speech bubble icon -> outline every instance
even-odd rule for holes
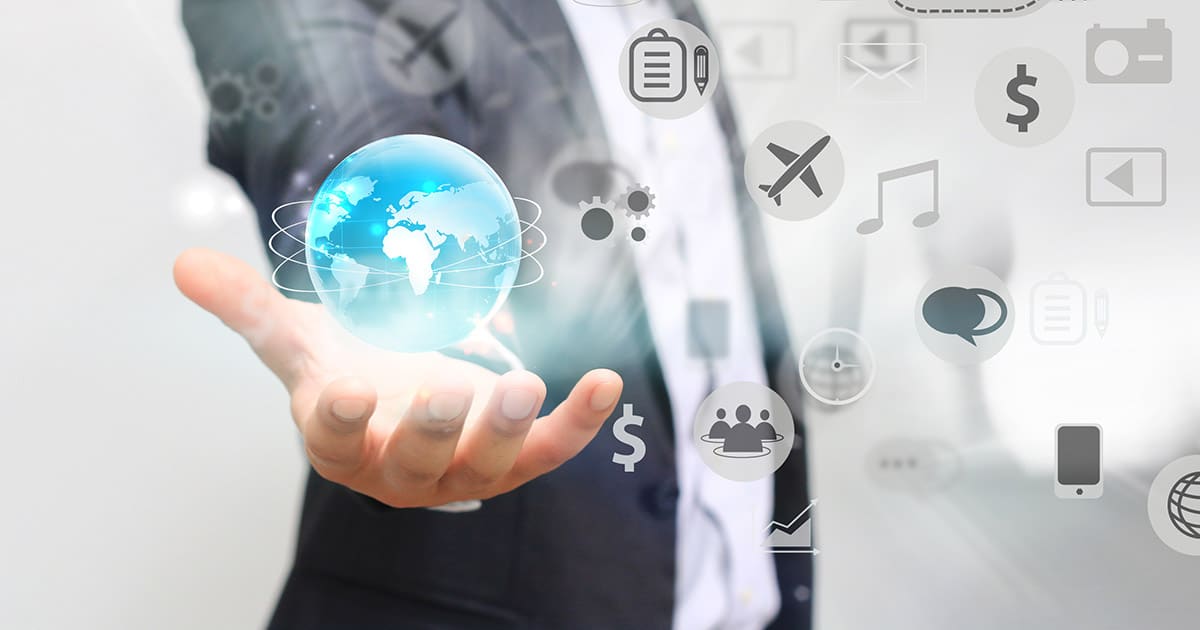
[[[974,346],[977,345],[975,338],[993,333],[1000,329],[1007,320],[1008,308],[1004,300],[991,290],[979,288],[969,289],[962,287],[946,287],[929,294],[922,307],[922,315],[926,323],[932,328],[942,333],[957,336]],[[978,328],[988,311],[983,297],[993,300],[1000,307],[1000,314],[996,322],[984,328]]]

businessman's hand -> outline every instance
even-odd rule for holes
[[[460,500],[492,497],[510,490],[561,465],[584,448],[614,409],[623,387],[619,376],[610,370],[595,370],[583,376],[567,399],[546,417],[535,420],[545,396],[545,384],[531,372],[513,372],[500,376],[478,366],[434,353],[407,355],[378,350],[342,332],[319,305],[286,299],[242,261],[213,251],[194,249],[181,254],[173,267],[176,284],[186,296],[248,339],[262,362],[278,376],[291,395],[291,410],[313,468],[322,476],[395,507],[434,506]]]

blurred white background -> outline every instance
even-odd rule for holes
[[[837,49],[848,17],[896,17],[878,0],[708,0],[715,39],[747,22],[791,23],[796,34],[792,75],[786,80],[733,80],[746,140],[776,121],[803,118],[831,130],[847,157],[847,188],[832,210],[808,222],[767,220],[796,343],[831,325],[858,328],[872,344],[880,370],[870,396],[846,410],[808,410],[817,509],[819,629],[1104,628],[1191,628],[1200,618],[1200,559],[1177,555],[1157,541],[1146,518],[1145,492],[1158,469],[1179,455],[1200,452],[1200,401],[1195,393],[1200,262],[1196,144],[1200,139],[1199,7],[1179,0],[1095,0],[1052,6],[1020,20],[922,21],[918,30],[929,57],[929,94],[924,104],[841,104],[837,98]],[[0,524],[0,628],[244,628],[264,624],[288,564],[305,469],[281,388],[238,339],[176,294],[169,275],[174,254],[191,245],[214,247],[265,265],[251,210],[235,186],[204,163],[205,105],[174,1],[7,3],[0,11],[0,102],[10,288],[1,310],[0,391],[6,430],[0,445],[0,488],[7,506]],[[952,368],[922,347],[913,325],[914,299],[935,268],[952,263],[983,264],[1003,273],[1016,302],[1017,329],[1006,350],[979,369]],[[994,55],[1014,46],[1037,46],[1060,58],[1076,79],[1076,115],[1062,136],[1036,149],[1015,149],[992,139],[975,118],[974,95],[977,73]],[[1085,83],[1084,33],[1093,24],[1134,27],[1165,17],[1175,36],[1176,79],[1170,86],[1099,86]],[[1163,208],[1090,208],[1084,200],[1084,152],[1094,146],[1159,146],[1168,150],[1169,203]],[[1110,330],[1071,347],[1038,346],[1031,338],[1027,305],[1033,285],[1058,271],[1112,296]],[[941,159],[943,220],[918,231],[901,211],[876,235],[861,237],[853,228],[875,211],[875,173],[930,159]],[[1097,421],[1105,426],[1106,495],[1099,501],[1057,501],[1052,484],[1054,426],[1067,421]],[[871,469],[881,448],[925,456],[931,443],[955,471],[947,483],[905,492]]]

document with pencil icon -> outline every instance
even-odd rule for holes
[[[669,119],[679,118],[695,112],[709,100],[717,88],[720,76],[720,66],[716,47],[708,36],[691,24],[677,20],[661,20],[643,26],[632,34],[623,51],[620,68],[623,87],[627,95],[635,106],[651,116]]]

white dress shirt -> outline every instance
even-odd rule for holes
[[[753,299],[744,258],[728,142],[711,104],[683,120],[659,120],[646,116],[628,101],[619,83],[618,64],[623,45],[635,29],[646,23],[673,16],[664,2],[646,2],[622,8],[585,6],[569,0],[560,0],[588,73],[615,160],[642,179],[656,197],[649,217],[642,221],[649,235],[642,243],[632,243],[643,298],[668,390],[674,427],[680,493],[677,516],[675,628],[693,630],[708,628],[761,628],[774,618],[780,603],[772,557],[761,548],[761,536],[774,503],[771,478],[753,482],[731,482],[711,472],[701,460],[691,440],[695,412],[712,387],[739,381],[767,382]],[[725,300],[730,305],[729,358],[707,362],[688,357],[687,307],[690,298]],[[612,238],[624,238],[627,231],[618,229]]]

